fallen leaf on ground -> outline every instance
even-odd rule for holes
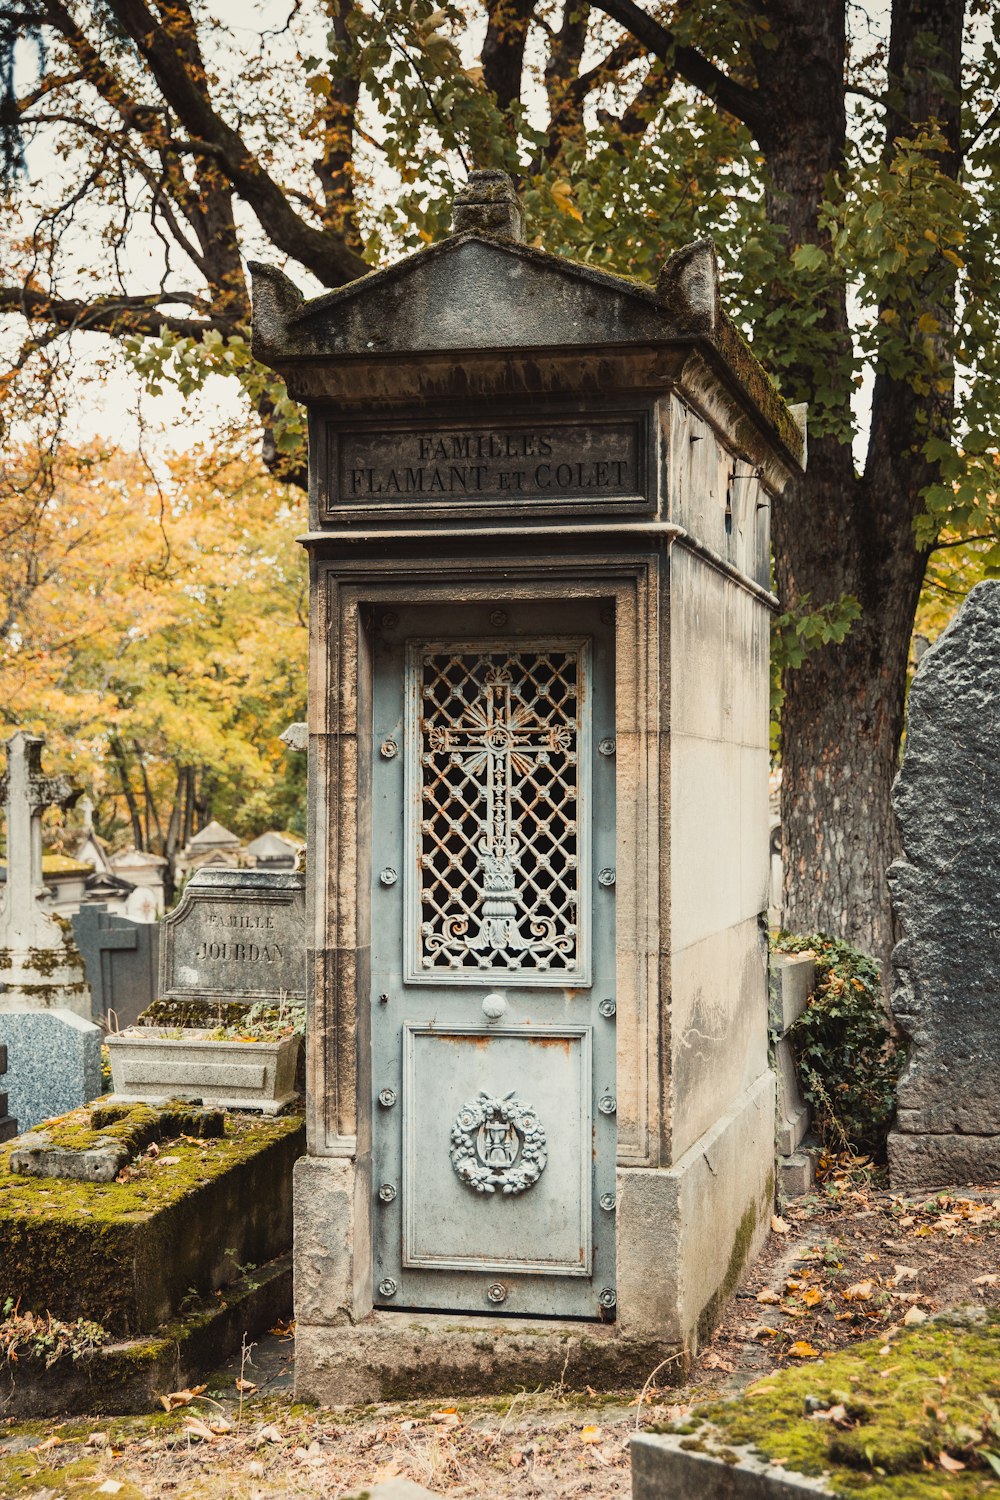
[[[898,1264],[895,1267],[895,1273],[892,1279],[892,1286],[898,1286],[906,1281],[915,1280],[919,1273],[917,1268],[910,1267]]]
[[[814,1288],[807,1288],[803,1294],[802,1300],[809,1307],[815,1306],[822,1302],[823,1298],[820,1289]]]
[[[113,1479],[109,1478],[102,1483],[97,1489],[97,1494],[102,1494],[113,1495],[119,1493],[124,1487],[123,1483]]]
[[[903,1324],[907,1326],[911,1326],[921,1324],[927,1320],[928,1314],[918,1306],[912,1306],[907,1312],[902,1320]]]
[[[461,1418],[456,1408],[448,1407],[431,1413],[429,1420],[439,1425],[452,1426],[457,1426],[461,1424]]]
[[[213,1441],[217,1435],[209,1425],[193,1414],[185,1419],[184,1431],[187,1435],[208,1441]]]
[[[206,1390],[206,1386],[202,1384],[194,1387],[176,1391],[160,1397],[161,1402],[167,1412],[189,1404]]]
[[[236,1379],[234,1383],[236,1390],[242,1393],[249,1393],[257,1390],[257,1384],[241,1377]]]
[[[776,1215],[772,1215],[771,1220],[771,1228],[774,1233],[781,1234],[786,1234],[790,1232],[790,1227],[783,1217]]]
[[[279,1443],[282,1441],[282,1435],[277,1426],[271,1424],[261,1428],[256,1435],[256,1439],[258,1443],[264,1442]]]
[[[873,1281],[867,1280],[852,1285],[845,1289],[841,1295],[845,1301],[861,1301],[870,1300],[873,1294],[874,1286]]]
[[[757,1294],[756,1301],[761,1304],[768,1305],[775,1305],[780,1303],[781,1299],[778,1293],[771,1290],[767,1289]]]
[[[89,1434],[86,1442],[86,1446],[100,1448],[107,1446],[108,1440],[108,1436],[106,1432],[96,1431]]]
[[[799,1358],[813,1358],[819,1355],[819,1351],[806,1341],[802,1340],[796,1342],[791,1345],[787,1352],[790,1357]]]
[[[580,1441],[583,1443],[599,1443],[602,1439],[603,1435],[603,1431],[601,1427],[593,1425],[583,1426],[580,1435]]]
[[[957,1473],[964,1470],[967,1466],[962,1462],[954,1458],[943,1450],[938,1456],[938,1461],[942,1469],[950,1473]]]
[[[262,1463],[256,1460],[254,1460],[247,1464],[247,1472],[250,1477],[255,1478],[263,1477],[265,1471]]]
[[[720,1354],[713,1350],[709,1350],[702,1359],[702,1367],[708,1369],[716,1369],[731,1373],[734,1369],[733,1363],[723,1358]]]
[[[974,1279],[973,1285],[980,1287],[984,1286],[989,1287],[994,1287],[1000,1284],[1000,1275],[993,1273],[980,1276]]]
[[[57,1436],[53,1435],[31,1448],[29,1451],[36,1453],[48,1451],[63,1444],[63,1439]]]

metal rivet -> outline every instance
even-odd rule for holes
[[[601,1195],[599,1201],[601,1209],[610,1212],[614,1211],[616,1207],[616,1198],[614,1193],[606,1193]]]
[[[613,737],[606,737],[601,739],[598,745],[599,754],[606,757],[611,757],[615,755],[616,751],[616,739]]]
[[[385,1108],[390,1108],[394,1106],[397,1100],[396,1092],[392,1088],[386,1087],[379,1091],[378,1096],[378,1101],[381,1106]]]
[[[381,870],[379,877],[380,883],[384,886],[389,887],[395,884],[398,878],[396,870],[392,867],[386,867]]]
[[[599,1013],[606,1018],[611,1018],[615,1016],[616,1012],[616,1001],[611,998],[607,998],[600,1001],[598,1007]]]
[[[380,1296],[387,1298],[392,1297],[396,1294],[398,1288],[395,1280],[390,1277],[385,1277],[378,1283],[378,1289]]]
[[[599,1294],[598,1299],[600,1305],[605,1308],[615,1308],[617,1300],[615,1290],[611,1288],[603,1288]]]
[[[598,1108],[600,1112],[606,1115],[611,1115],[616,1113],[616,1098],[607,1093],[598,1100]]]
[[[500,628],[507,624],[508,616],[506,612],[502,610],[495,610],[490,615],[490,623],[496,628]]]
[[[383,759],[390,760],[398,754],[398,747],[395,740],[391,737],[387,737],[380,743],[380,754]]]
[[[615,885],[616,881],[616,873],[614,869],[609,867],[602,868],[598,875],[599,884],[603,887],[611,887]]]
[[[386,629],[393,629],[399,624],[399,618],[397,614],[390,611],[385,613],[381,617],[381,626]]]
[[[489,993],[482,1002],[482,1009],[484,1014],[489,1021],[495,1021],[504,1015],[507,1009],[507,1003],[504,997],[498,993]]]
[[[387,1203],[391,1203],[396,1198],[396,1190],[395,1186],[389,1183],[385,1183],[379,1188],[378,1195],[381,1201]]]
[[[498,1282],[493,1282],[487,1289],[486,1296],[488,1301],[495,1304],[503,1303],[506,1300],[508,1293],[507,1287],[503,1284]]]

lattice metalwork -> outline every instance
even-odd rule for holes
[[[427,644],[410,647],[410,762],[418,772],[411,782],[415,819],[409,870],[418,872],[412,923],[415,977],[464,979],[482,971],[508,971],[522,982],[583,981],[589,962],[584,892],[589,891],[585,802],[589,755],[589,658],[586,640],[509,645],[497,642],[468,646]]]

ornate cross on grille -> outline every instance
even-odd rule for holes
[[[531,938],[524,937],[519,927],[517,877],[521,848],[512,804],[513,774],[528,775],[533,765],[544,764],[552,752],[572,749],[572,734],[568,725],[547,723],[523,703],[514,701],[512,676],[508,666],[489,665],[482,694],[453,725],[432,727],[428,740],[432,751],[446,752],[461,760],[470,774],[484,777],[485,816],[477,848],[480,875],[480,927],[465,945],[476,953],[504,950],[515,953],[553,941],[552,923],[546,920],[530,922]]]

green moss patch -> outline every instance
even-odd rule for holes
[[[248,1264],[262,1264],[284,1253],[291,1244],[291,1170],[304,1148],[304,1128],[299,1116],[268,1119],[228,1113],[223,1136],[208,1139],[183,1135],[160,1143],[158,1154],[126,1167],[112,1183],[19,1176],[8,1169],[12,1145],[0,1148],[0,1306],[8,1298],[26,1310],[51,1312],[62,1319],[90,1318],[118,1336],[148,1332],[179,1312],[186,1297],[208,1295],[235,1279]],[[50,1127],[56,1138],[92,1128],[87,1119],[69,1116]]]
[[[764,1458],[781,1463],[788,1472],[825,1477],[832,1494],[864,1494],[874,1500],[920,1500],[923,1496],[1000,1494],[1000,1314],[983,1319],[972,1313],[897,1333],[888,1345],[878,1341],[764,1378],[738,1398],[697,1412],[710,1426],[691,1440],[718,1454],[720,1446],[753,1448]]]

